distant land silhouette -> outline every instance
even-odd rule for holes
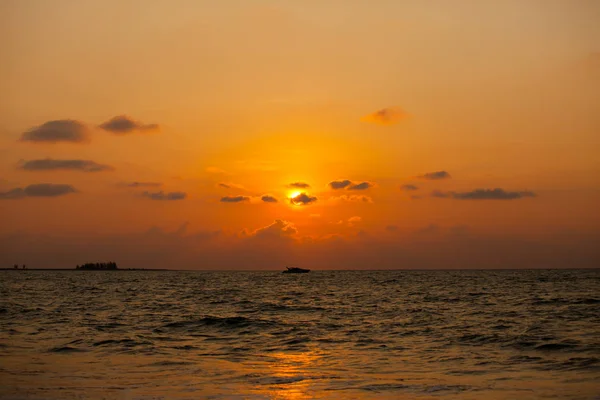
[[[77,265],[75,269],[80,270],[115,270],[119,269],[116,263],[114,262],[109,262],[105,263],[88,263],[80,265]]]
[[[139,268],[130,268],[122,269],[118,267],[117,262],[112,262],[89,263],[78,265],[74,268],[29,268],[24,265],[20,268],[16,263],[12,268],[0,268],[0,270],[11,270],[20,271],[24,270],[45,271],[73,271],[77,270],[100,271],[165,271],[168,269],[159,269],[151,268],[153,269]]]

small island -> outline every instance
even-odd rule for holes
[[[78,270],[117,270],[119,269],[116,263],[114,262],[108,262],[104,263],[88,263],[80,265],[77,265],[75,269]]]

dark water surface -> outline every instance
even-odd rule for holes
[[[83,398],[129,399],[232,398],[268,399],[357,398],[437,398],[507,399],[536,398],[591,399],[600,397],[600,270],[562,271],[327,271],[296,275],[267,272],[0,271],[0,398],[5,399],[60,399]]]

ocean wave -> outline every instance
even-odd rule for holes
[[[275,323],[267,320],[252,318],[248,318],[240,316],[230,317],[224,317],[206,316],[206,317],[196,320],[177,321],[165,324],[161,328],[166,330],[179,329],[183,329],[192,330],[203,327],[229,329],[239,329],[251,327],[256,327],[260,328],[275,325]]]
[[[577,348],[577,345],[573,344],[563,343],[544,343],[546,344],[541,344],[534,347],[535,350],[546,351],[560,351],[568,349],[573,349]]]
[[[86,350],[81,349],[69,346],[60,346],[47,350],[51,353],[62,353],[81,352],[85,352]]]

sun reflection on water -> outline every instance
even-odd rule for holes
[[[314,394],[311,389],[310,371],[314,371],[321,357],[316,351],[310,351],[303,353],[276,353],[271,356],[275,359],[270,366],[275,383],[268,388],[268,394],[270,398],[292,400],[310,399],[314,398]]]

